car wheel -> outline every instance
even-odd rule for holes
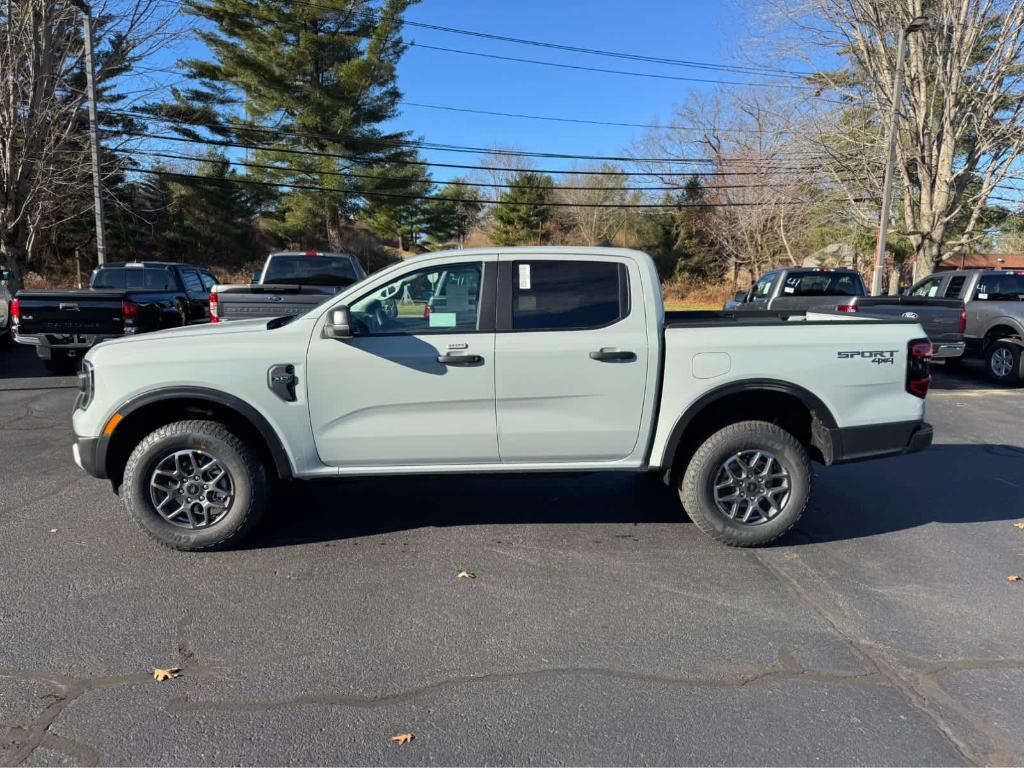
[[[221,423],[196,420],[176,422],[159,428],[144,438],[131,453],[125,468],[122,497],[130,515],[144,531],[166,547],[187,551],[222,549],[237,544],[256,526],[266,506],[267,488],[266,470],[262,462],[246,443]]]
[[[1021,370],[1021,354],[1022,348],[1021,344],[1010,341],[1000,340],[991,344],[986,353],[986,369],[991,379],[999,383],[1017,386],[1022,385]]]
[[[799,520],[808,502],[811,488],[811,473],[807,451],[793,435],[773,424],[759,421],[744,421],[724,427],[707,438],[694,453],[684,473],[680,486],[680,497],[687,514],[700,530],[715,540],[730,546],[749,547],[764,545],[785,533]]]
[[[73,375],[77,373],[80,363],[81,358],[77,357],[69,357],[66,352],[58,350],[51,350],[51,354],[50,358],[43,361],[47,370],[56,375]]]

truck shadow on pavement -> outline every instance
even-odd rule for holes
[[[373,478],[289,484],[278,492],[269,520],[247,545],[253,549],[360,538],[415,529],[470,525],[612,524],[634,526],[633,535],[642,536],[644,524],[688,522],[674,491],[653,476],[618,473],[582,475],[495,475]],[[961,524],[1019,519],[1019,499],[1024,486],[1024,449],[1005,445],[954,444],[934,446],[924,453],[887,460],[831,467],[813,466],[816,475],[813,501],[796,528],[778,541],[777,546],[796,546],[882,535],[934,523]],[[685,530],[686,535],[699,535],[694,528]]]

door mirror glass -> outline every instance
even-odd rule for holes
[[[348,306],[341,306],[330,311],[327,323],[325,325],[323,334],[325,338],[339,339],[343,339],[352,337],[351,318]]]
[[[252,277],[251,282],[255,284],[259,283],[262,275],[262,271],[256,271],[252,273]]]

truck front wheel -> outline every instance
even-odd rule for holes
[[[265,467],[248,445],[221,423],[195,420],[177,422],[161,427],[148,435],[135,447],[126,464],[121,495],[130,515],[141,529],[168,548],[188,551],[222,549],[238,543],[252,530],[262,515],[266,504],[267,482]]]
[[[697,527],[710,537],[729,546],[750,547],[763,545],[781,536],[799,520],[809,500],[811,484],[811,473],[807,451],[793,435],[773,424],[759,421],[744,421],[724,427],[707,438],[694,453],[684,473],[680,487],[680,496],[686,512]]]

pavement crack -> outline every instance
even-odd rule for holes
[[[938,675],[950,671],[1007,666],[1018,668],[1022,662],[976,661],[946,662],[930,668],[916,669],[890,650],[861,640],[813,596],[810,591],[772,561],[772,554],[754,551],[752,556],[802,603],[825,623],[859,656],[874,670],[905,696],[912,706],[924,715],[962,757],[965,761],[975,765],[992,764],[1004,765],[1017,763],[1014,747],[1005,734],[947,694],[938,682]],[[983,754],[952,725],[940,709],[940,705],[955,714],[989,742],[988,754]]]
[[[298,706],[337,706],[368,709],[394,705],[453,688],[466,686],[507,682],[528,682],[569,677],[587,677],[687,687],[722,688],[739,688],[770,681],[807,680],[824,683],[886,684],[880,675],[869,673],[844,673],[802,668],[792,665],[792,657],[785,658],[780,655],[780,663],[767,669],[747,670],[731,677],[710,675],[676,676],[657,675],[598,667],[569,667],[489,673],[456,677],[392,693],[375,695],[358,695],[331,693],[307,694],[265,701],[193,701],[182,695],[168,702],[166,709],[171,713],[228,711],[233,712],[262,712]]]

